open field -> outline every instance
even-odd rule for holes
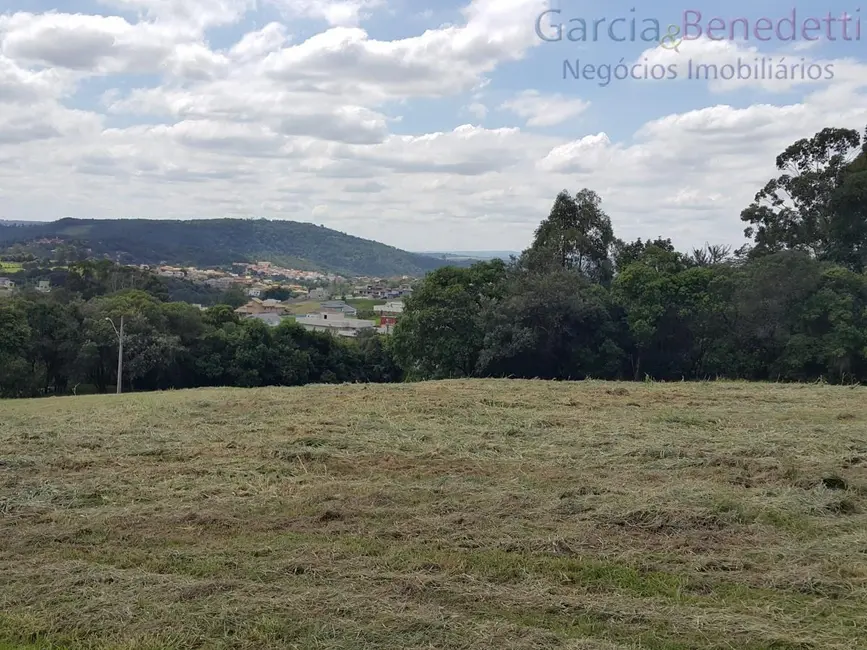
[[[362,298],[355,299],[346,299],[347,304],[355,307],[359,311],[372,311],[375,306],[386,304],[389,301],[383,300],[378,300]]]
[[[318,311],[321,307],[321,303],[312,301],[301,301],[303,302],[290,303],[287,309],[287,313],[291,315],[302,315],[312,313]]]
[[[0,261],[0,273],[15,273],[22,270],[23,267],[21,263],[4,261]]]
[[[739,650],[864,649],[867,628],[867,388],[718,384],[623,384],[596,382],[467,381],[393,385],[214,390],[0,402],[0,648],[315,648],[319,649],[400,648]]]

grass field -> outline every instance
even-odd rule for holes
[[[383,300],[377,300],[361,298],[356,299],[349,299],[345,302],[350,305],[355,307],[359,311],[372,311],[375,306],[386,304],[389,301]]]
[[[318,311],[321,306],[321,302],[307,301],[301,301],[303,302],[291,303],[286,311],[291,315],[300,315],[309,314]]]
[[[595,382],[472,381],[373,386],[320,386],[247,390],[232,389],[0,402],[0,648],[306,648],[315,649],[400,648],[740,650],[864,649],[867,632],[867,388],[719,384],[622,384]]]
[[[23,268],[22,264],[15,262],[0,261],[0,273],[15,273],[19,271]]]

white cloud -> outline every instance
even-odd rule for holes
[[[174,48],[188,39],[190,35],[175,27],[148,23],[130,23],[120,16],[94,16],[56,13],[42,14],[17,13],[10,15],[0,15],[0,50],[6,57],[22,63],[80,72],[99,73],[147,73],[158,72],[163,64],[173,55]]]
[[[69,89],[70,79],[61,72],[53,69],[46,69],[33,71],[19,66],[7,57],[0,55],[0,103],[10,103],[23,104],[35,102],[56,96]]]
[[[608,165],[615,150],[607,134],[601,133],[594,135],[589,135],[575,141],[556,146],[538,163],[538,168],[543,171],[567,173],[590,173]]]
[[[260,57],[278,50],[287,42],[288,38],[286,27],[279,23],[271,22],[260,30],[249,32],[243,36],[241,40],[230,49],[230,57],[242,63],[253,61]]]
[[[121,11],[138,15],[143,14],[147,19],[187,26],[199,31],[212,26],[226,25],[234,23],[248,12],[256,8],[257,0],[99,0],[103,5]]]
[[[486,117],[488,113],[488,109],[483,103],[479,102],[474,102],[467,106],[467,111],[471,114],[477,118],[482,120]]]
[[[334,26],[355,26],[369,15],[370,10],[380,7],[385,4],[384,0],[269,0],[283,10],[286,15],[291,18],[300,16],[317,19],[321,19]]]
[[[589,107],[590,103],[579,99],[571,99],[559,94],[545,95],[535,90],[526,90],[514,98],[502,104],[501,109],[508,110],[525,119],[528,126],[546,127],[561,124],[581,114]]]
[[[257,215],[307,220],[409,248],[520,248],[526,244],[558,191],[590,187],[600,193],[620,237],[669,235],[681,246],[740,241],[739,212],[773,172],[774,159],[788,144],[830,125],[863,129],[867,121],[867,75],[860,59],[834,60],[835,79],[819,84],[768,83],[755,89],[792,91],[785,102],[727,105],[714,101],[695,110],[659,114],[619,93],[614,84],[592,102],[546,90],[523,89],[496,77],[539,45],[532,23],[547,3],[541,0],[467,0],[460,21],[395,40],[384,39],[371,21],[393,6],[367,0],[279,0],[286,22],[270,22],[275,13],[257,14],[254,0],[104,0],[115,16],[20,12],[0,14],[0,184],[6,217],[113,216],[166,217]],[[679,54],[657,48],[641,55],[664,65],[691,57],[698,62],[719,64],[762,55],[743,44],[703,40],[682,43]],[[311,37],[295,31],[313,18],[322,30]],[[645,116],[632,136],[621,129],[638,115]],[[236,42],[225,42],[226,31],[208,32],[216,26],[232,26]],[[102,106],[84,80],[97,76]],[[721,81],[710,88],[721,93],[736,85]],[[688,88],[677,82],[659,92]],[[412,4],[413,17],[426,8]]]
[[[490,130],[470,125],[463,125],[450,132],[440,132],[417,136],[391,136],[377,148],[353,148],[346,151],[346,157],[401,173],[445,173],[472,176],[501,172],[520,164],[535,152],[542,153],[546,141],[523,133],[517,128],[506,128]]]

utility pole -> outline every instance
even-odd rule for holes
[[[121,394],[122,390],[122,376],[123,354],[123,343],[124,321],[123,314],[120,319],[120,329],[118,330],[115,326],[111,318],[106,318],[107,321],[110,322],[118,338],[118,354],[117,377],[117,388],[116,390],[117,394]]]

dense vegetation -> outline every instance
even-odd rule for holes
[[[124,390],[141,390],[230,385],[234,386],[287,385],[357,381],[394,381],[400,376],[385,348],[385,343],[377,336],[362,337],[359,341],[340,341],[326,334],[308,332],[292,322],[273,329],[257,319],[241,321],[229,305],[220,305],[204,311],[184,302],[170,302],[169,291],[162,278],[105,261],[76,263],[62,275],[63,283],[47,295],[28,290],[0,302],[0,397],[20,397],[71,393],[106,392],[116,386],[117,338],[114,328],[124,315]]]
[[[733,253],[714,245],[688,254],[675,251],[669,239],[625,243],[616,239],[599,197],[589,190],[560,194],[531,247],[509,265],[496,260],[466,269],[443,269],[433,272],[409,301],[395,332],[394,349],[403,368],[414,378],[497,376],[556,378],[704,379],[716,377],[806,381],[820,379],[837,382],[867,381],[867,145],[854,130],[829,129],[790,146],[776,161],[782,174],[768,183],[741,216],[754,242]]]
[[[468,268],[445,267],[430,273],[412,295],[391,339],[372,336],[345,343],[286,323],[273,330],[259,321],[239,321],[230,306],[244,301],[243,295],[222,295],[219,305],[204,312],[173,300],[166,286],[153,276],[107,262],[71,264],[62,288],[47,295],[26,292],[0,303],[0,396],[26,396],[67,393],[76,386],[104,392],[115,383],[116,337],[108,320],[128,316],[124,384],[134,390],[230,385],[236,386],[473,377],[660,379],[666,380],[724,378],[850,383],[867,381],[867,143],[854,131],[829,129],[791,146],[777,160],[782,176],[771,181],[741,215],[753,242],[734,252],[716,245],[686,253],[676,251],[668,239],[619,241],[598,196],[590,190],[558,195],[548,218],[541,223],[531,246],[519,258],[478,263]]]
[[[230,265],[235,262],[253,262],[263,258],[292,268],[333,271],[351,276],[372,276],[419,275],[447,264],[444,260],[411,253],[312,224],[261,219],[224,219],[183,221],[127,219],[102,220],[62,219],[49,223],[19,227],[0,225],[0,248],[45,239],[59,239],[90,251],[93,256],[107,256],[123,263],[147,264],[168,263],[205,267]]]
[[[31,255],[20,257],[21,261],[12,262],[0,260],[0,274],[14,281],[20,287],[31,287],[41,280],[47,280],[54,289],[60,291],[60,300],[69,300],[69,292],[80,293],[88,297],[101,293],[116,291],[127,288],[141,288],[162,300],[212,306],[218,304],[230,304],[226,300],[227,292],[204,284],[193,282],[184,278],[158,276],[135,267],[121,266],[108,260],[72,262],[68,264],[57,259],[35,259]]]

